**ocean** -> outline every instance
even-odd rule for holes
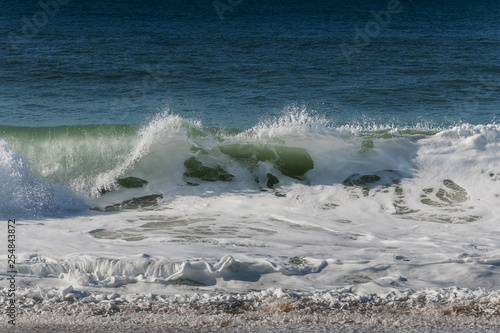
[[[4,268],[0,273],[2,297],[7,301],[9,271],[15,268],[19,321],[29,322],[29,313],[39,315],[47,305],[59,311],[65,302],[97,307],[138,304],[145,299],[167,302],[174,300],[201,304],[308,300],[340,310],[400,302],[402,307],[433,309],[441,302],[473,302],[487,304],[475,317],[498,314],[500,255],[500,3],[496,1],[317,1],[72,1],[68,0],[22,1],[4,0],[0,20],[0,215],[3,220],[16,220],[15,239],[2,237],[0,257]],[[9,268],[8,254],[14,244],[16,264]],[[297,305],[294,320],[309,318]],[[358,318],[355,323],[374,324],[373,318]],[[393,325],[398,316],[386,313]],[[11,235],[7,225],[2,234]]]

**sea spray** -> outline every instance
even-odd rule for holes
[[[5,217],[24,218],[38,218],[46,216],[62,215],[70,213],[82,211],[84,208],[83,199],[73,194],[68,190],[60,186],[50,184],[39,178],[32,173],[29,162],[24,158],[15,152],[11,146],[2,139],[0,139],[0,215]]]

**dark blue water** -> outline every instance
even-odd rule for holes
[[[500,2],[495,0],[476,3],[464,1],[227,1],[92,1],[46,0],[45,11],[38,1],[2,1],[0,16],[0,125],[46,126],[84,124],[140,124],[167,108],[183,117],[200,119],[205,125],[242,128],[247,128],[262,120],[278,115],[293,105],[324,116],[339,124],[355,122],[409,124],[426,123],[437,126],[447,126],[462,122],[485,124],[498,121],[500,116]]]

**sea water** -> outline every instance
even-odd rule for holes
[[[347,287],[350,293],[386,295],[390,291],[427,290],[427,298],[447,288],[497,290],[500,261],[500,129],[499,4],[494,1],[449,4],[405,1],[313,2],[288,1],[283,3],[239,1],[223,7],[211,2],[67,1],[41,3],[8,1],[1,14],[0,121],[0,217],[17,220],[17,267],[25,297],[44,298],[89,295],[110,292],[164,295],[195,292],[237,293],[274,288],[315,294]]]

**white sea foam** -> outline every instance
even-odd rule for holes
[[[88,211],[63,218],[56,217],[81,203],[69,190],[46,181],[37,172],[40,160],[17,152],[16,144],[0,140],[2,189],[1,214],[18,220],[18,265],[20,289],[38,285],[42,294],[51,292],[53,286],[65,290],[71,285],[76,292],[65,293],[97,299],[103,293],[170,295],[192,293],[242,293],[276,287],[300,293],[327,295],[331,291],[343,287],[359,297],[386,297],[393,294],[429,298],[451,297],[451,287],[470,295],[479,287],[487,294],[498,290],[499,259],[500,173],[499,165],[500,145],[498,125],[463,125],[439,131],[389,128],[372,131],[337,131],[329,124],[315,123],[314,117],[299,119],[296,123],[302,130],[287,131],[288,120],[233,134],[207,129],[198,123],[165,115],[113,144],[123,156],[95,172],[91,188],[97,189],[113,183],[117,188],[96,198],[91,204],[101,208],[145,195],[160,194],[164,197],[150,206],[111,212]],[[186,175],[185,161],[193,157],[212,170],[220,168],[233,175],[232,181],[211,181]],[[301,158],[306,161],[306,151],[315,165],[301,176],[295,178],[286,175],[289,162]],[[115,185],[118,177],[134,176],[147,180],[148,184],[140,188],[125,189]],[[269,172],[280,182],[266,187]],[[281,147],[291,147],[294,158],[285,156]],[[274,157],[256,158],[261,151]],[[33,196],[44,199],[33,206]],[[236,147],[235,151],[224,152],[224,147]],[[57,179],[57,171],[46,179]],[[93,142],[105,140],[98,136]]]

